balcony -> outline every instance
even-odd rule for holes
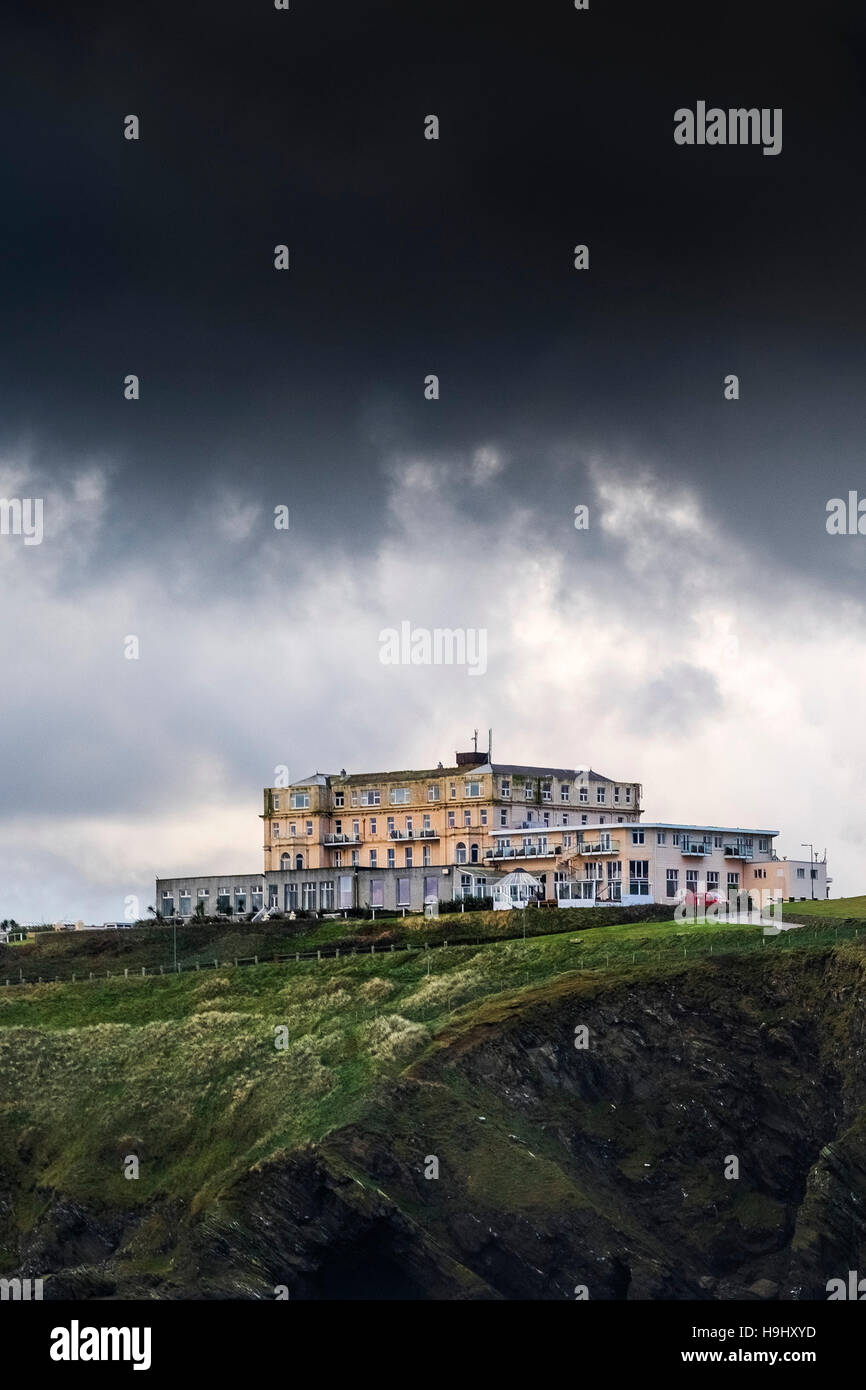
[[[608,841],[604,840],[594,842],[584,841],[578,841],[576,848],[576,853],[584,855],[591,855],[620,854],[621,850],[618,844],[612,844]]]
[[[437,840],[441,838],[439,832],[431,829],[403,830],[405,831],[392,830],[387,833],[390,840],[402,841],[421,840]]]
[[[561,847],[543,847],[536,844],[532,844],[521,848],[509,848],[501,847],[485,850],[484,855],[484,860],[542,858],[554,857],[561,854]]]
[[[323,843],[326,845],[335,845],[339,846],[350,845],[358,845],[362,843],[361,835],[342,833],[344,834],[326,833],[323,837]]]
[[[693,856],[702,856],[712,854],[713,850],[713,846],[711,841],[696,841],[684,839],[681,843],[680,847],[682,855]]]
[[[753,860],[754,850],[741,843],[735,843],[724,845],[724,857],[749,861]]]

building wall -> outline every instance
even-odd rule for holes
[[[484,896],[491,894],[494,877],[480,865],[461,868],[423,867],[395,870],[317,868],[264,874],[157,879],[156,904],[164,916],[191,916],[198,901],[204,901],[206,915],[215,915],[228,901],[236,917],[268,906],[282,912],[301,909],[319,912],[371,907],[393,910],[403,906],[414,912],[421,912],[429,897],[441,901],[476,894]]]
[[[495,832],[531,819],[542,825],[546,814],[553,832],[567,820],[571,825],[640,817],[640,783],[616,783],[597,774],[527,768],[519,770],[484,764],[473,768],[464,765],[432,770],[320,778],[306,784],[264,789],[264,870],[361,867],[410,868],[450,866],[462,862],[481,862],[495,850],[498,842]]]

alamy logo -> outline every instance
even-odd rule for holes
[[[849,490],[847,502],[841,498],[830,499],[826,504],[827,517],[825,524],[828,535],[866,535],[866,498],[859,500],[857,490]]]
[[[0,536],[24,536],[24,545],[40,545],[43,538],[43,499],[0,498]]]
[[[147,1327],[81,1327],[78,1320],[72,1320],[69,1327],[56,1326],[51,1333],[50,1359],[57,1361],[132,1361],[134,1371],[149,1370],[151,1363],[151,1329]]]
[[[841,1278],[830,1279],[825,1286],[828,1294],[828,1301],[850,1300],[859,1301],[866,1301],[866,1278],[858,1278],[858,1271],[848,1270],[847,1282]]]
[[[0,1301],[41,1301],[43,1297],[43,1279],[28,1279],[14,1278],[10,1279],[2,1278],[0,1282]]]
[[[695,112],[688,108],[679,108],[674,114],[674,141],[680,145],[763,145],[763,155],[778,155],[782,148],[782,108],[731,108],[727,110],[713,107],[708,109],[705,101],[697,101]]]
[[[379,634],[379,659],[382,664],[405,665],[452,665],[467,666],[469,675],[484,675],[487,669],[487,629],[439,629],[413,628],[409,620],[403,620],[399,629],[383,629]]]

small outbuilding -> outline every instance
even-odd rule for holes
[[[529,902],[539,902],[543,896],[543,887],[542,882],[521,867],[501,877],[493,886],[493,902],[494,910],[509,910],[525,908]]]

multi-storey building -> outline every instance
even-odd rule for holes
[[[457,754],[454,766],[426,770],[364,774],[314,775],[285,787],[264,789],[264,871],[354,867],[395,869],[488,863],[495,868],[514,836],[525,857],[551,857],[564,829],[575,831],[581,826],[636,821],[640,815],[641,784],[610,779],[591,770],[492,764],[484,754]]]
[[[775,852],[776,830],[641,822],[641,783],[610,778],[587,768],[559,768],[493,763],[489,753],[456,753],[454,765],[401,772],[314,774],[285,786],[264,789],[264,866],[261,874],[160,879],[157,883],[157,908],[165,915],[190,916],[200,903],[207,914],[230,911],[238,916],[263,909],[332,911],[360,907],[421,909],[426,902],[488,894],[506,872],[521,867],[534,876],[541,899],[566,904],[677,902],[692,892],[726,897],[732,889],[786,898],[827,895],[826,861],[781,860]]]

